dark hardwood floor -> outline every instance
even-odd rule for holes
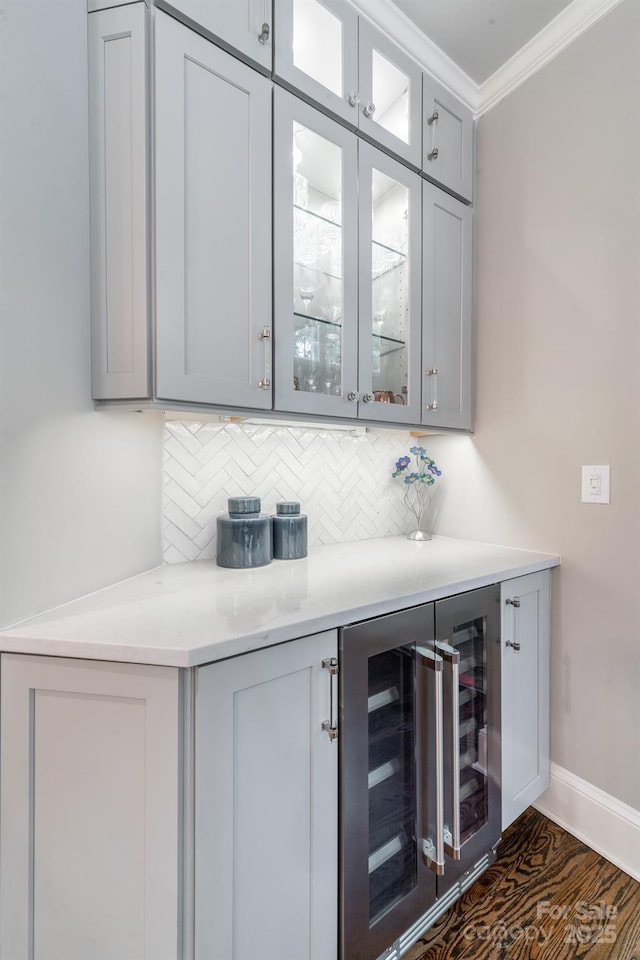
[[[640,960],[640,884],[531,807],[506,831],[495,863],[412,949],[404,955],[403,960],[580,960]]]

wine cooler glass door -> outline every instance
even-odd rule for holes
[[[454,879],[476,853],[493,845],[500,837],[500,758],[499,721],[500,690],[499,589],[491,587],[436,603],[436,650],[444,662],[443,706],[444,748],[444,834],[446,858],[445,878]]]
[[[417,671],[423,669],[423,662],[416,649],[433,637],[433,606],[429,605],[349,627],[342,631],[342,691],[343,709],[341,757],[342,785],[341,789],[342,901],[343,960],[377,960],[381,953],[423,913],[435,896],[435,873],[429,870],[423,859],[421,808],[420,804],[422,771],[416,747],[421,743],[421,705],[417,690]]]

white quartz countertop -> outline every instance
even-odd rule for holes
[[[226,570],[207,560],[158,567],[0,632],[0,651],[189,667],[278,643],[558,565],[558,556],[441,537],[424,542],[410,542],[402,536],[313,547],[305,560],[275,561],[265,567],[248,570]]]

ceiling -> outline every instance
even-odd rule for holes
[[[475,82],[480,85],[573,1],[571,0],[394,0],[395,5]]]

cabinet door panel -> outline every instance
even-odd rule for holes
[[[359,194],[360,198],[359,255],[360,294],[359,299],[359,387],[360,393],[359,418],[416,423],[420,415],[421,195],[421,181],[419,176],[367,143],[359,142]]]
[[[422,73],[417,64],[364,18],[359,19],[359,129],[366,136],[390,150],[418,169],[421,165],[422,127]]]
[[[503,830],[548,788],[549,780],[550,572],[542,572],[504,582],[502,586],[502,681]]]
[[[337,939],[337,750],[320,724],[329,716],[329,672],[321,666],[323,658],[337,656],[337,637],[334,630],[198,669],[196,704],[196,765],[199,773],[196,788],[196,959],[273,960],[335,960]]]
[[[276,351],[276,376],[275,405],[277,410],[351,417],[356,415],[356,403],[347,397],[357,391],[357,146],[354,134],[281,89],[275,89],[275,155],[274,207]]]
[[[355,10],[344,0],[278,0],[276,11],[277,41],[275,47],[274,74],[289,86],[356,127],[358,123],[357,96],[358,70],[358,18]]]
[[[271,163],[271,84],[264,78],[160,12],[156,24],[156,231],[157,393],[159,398],[257,408],[270,408],[270,340],[260,340],[261,329],[271,327]]]
[[[89,113],[91,192],[92,393],[95,399],[144,398],[150,396],[148,345],[149,303],[148,298],[147,171],[147,11],[144,2],[90,14],[88,20],[89,64]]]
[[[33,956],[47,960],[178,960],[178,723],[179,717],[178,670],[160,667],[79,661],[34,656],[2,655],[1,667],[2,793],[0,809],[0,956],[10,958]]]
[[[472,260],[472,209],[428,183],[423,183],[423,375],[422,422],[429,425],[471,429],[472,423]]]
[[[423,140],[423,171],[431,179],[470,202],[473,197],[473,143],[474,137],[473,116],[470,110],[425,72],[423,76],[423,111],[424,117]]]
[[[272,40],[273,26],[271,0],[208,0],[160,0],[158,6],[192,21],[195,26],[207,31],[226,47],[239,53],[267,70],[271,70],[272,60]]]

